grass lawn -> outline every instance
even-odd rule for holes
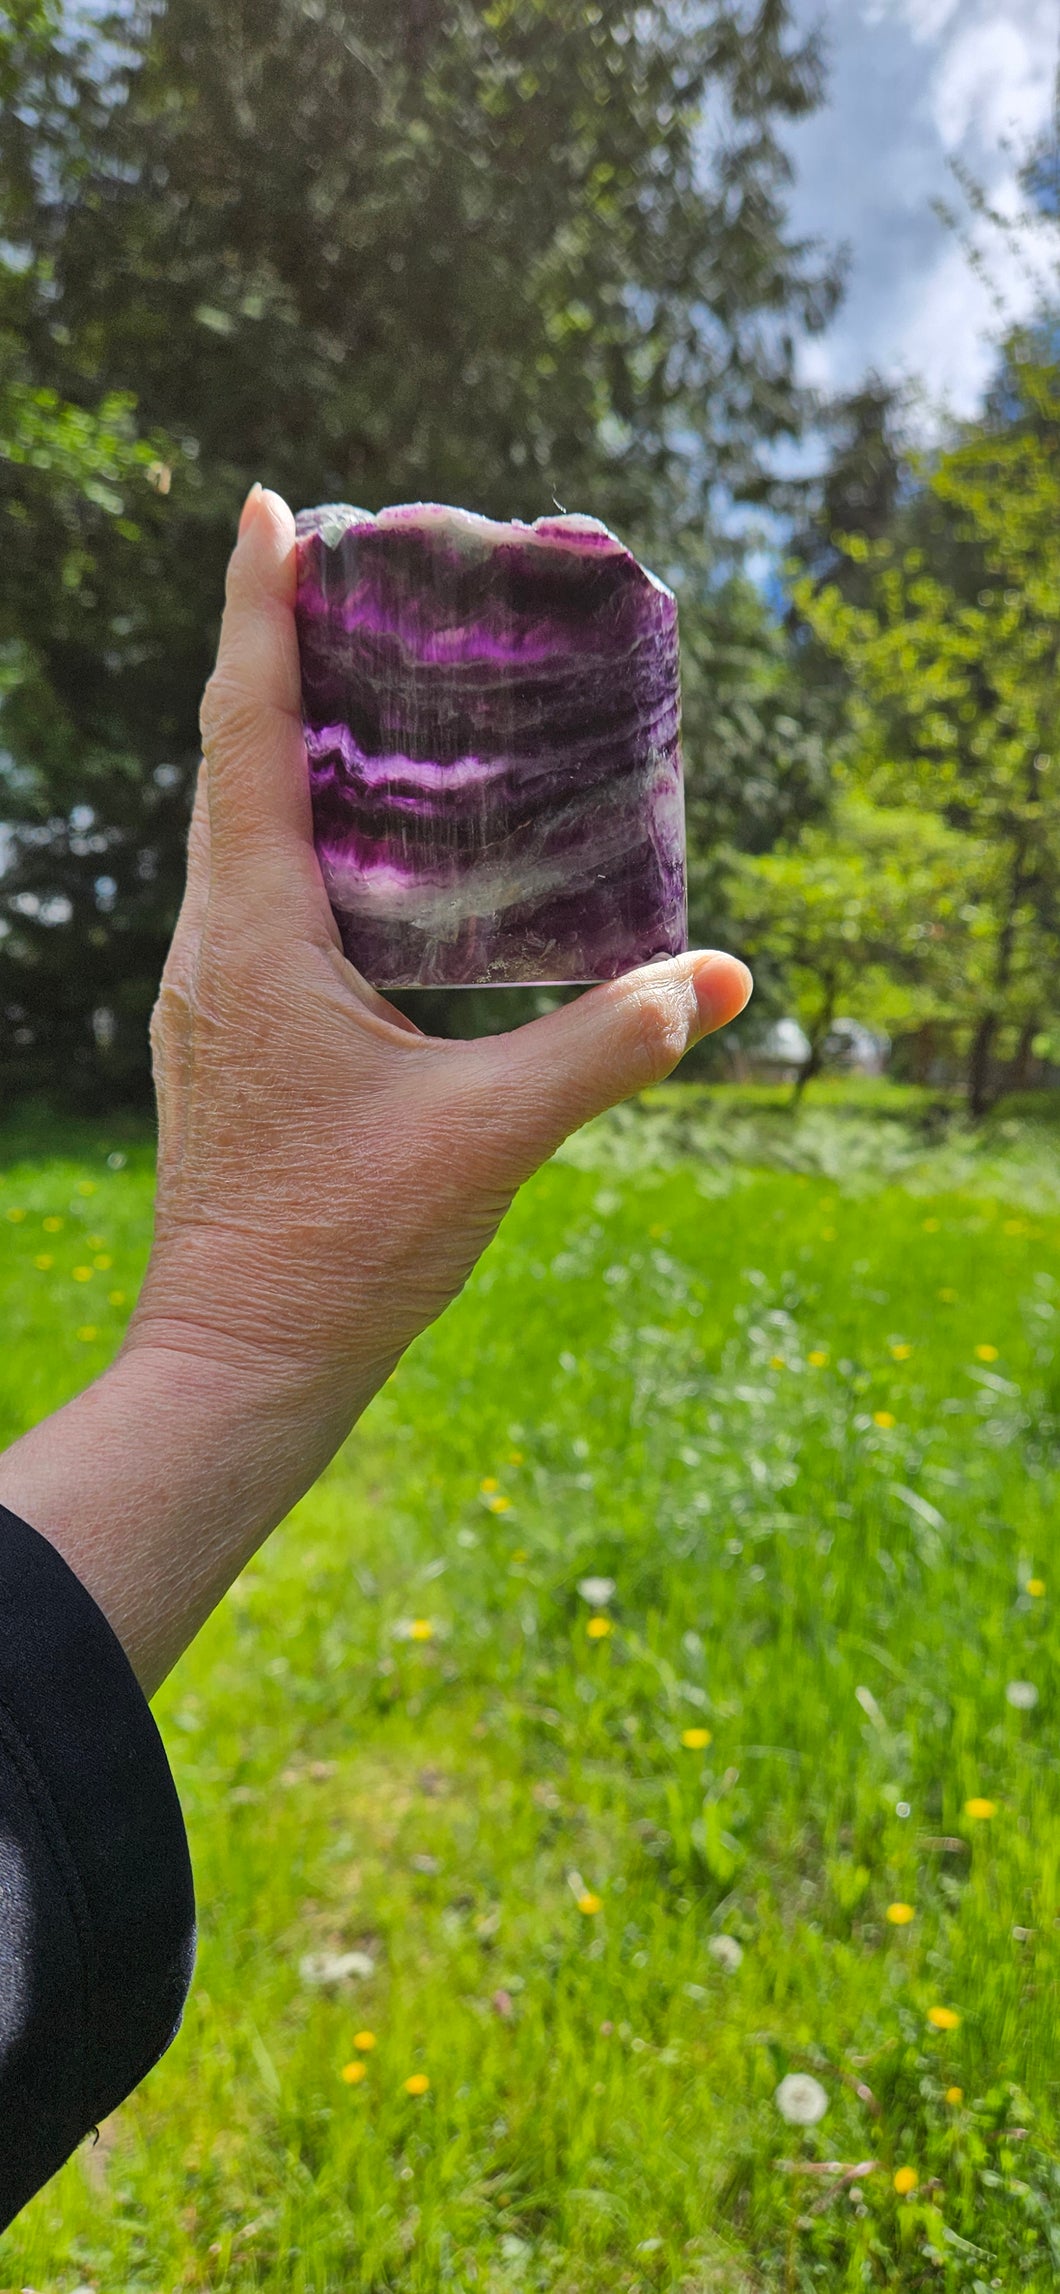
[[[333,1467],[241,1580],[157,1701],[192,1836],[203,1927],[197,1980],[178,2043],[140,2091],[0,2241],[0,2285],[45,2294],[189,2288],[500,2294],[879,2288],[1055,2289],[1060,2271],[1058,1952],[1060,1912],[1055,1487],[1060,1391],[1060,1160],[1053,1132],[1013,1118],[984,1143],[883,1124],[871,1103],[804,1113],[663,1095],[596,1128],[527,1188],[461,1301],[415,1346]],[[151,1183],[149,1147],[83,1131],[64,1156],[14,1135],[0,1155],[0,1437],[8,1439],[101,1367],[116,1343],[146,1255]],[[827,2101],[812,2125],[784,2117],[776,2093],[783,2099]]]

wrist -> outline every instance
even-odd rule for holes
[[[217,1347],[192,1330],[175,1343],[159,1322],[151,1335],[131,1332],[119,1356],[94,1384],[0,1457],[0,1500],[56,1545],[97,1602],[122,1642],[147,1693],[151,1694],[260,1543],[322,1471],[364,1404],[275,1353],[240,1362],[235,1346]]]

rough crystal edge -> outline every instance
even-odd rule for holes
[[[296,512],[296,537],[300,542],[318,534],[328,549],[335,549],[349,532],[372,527],[383,530],[417,530],[451,538],[458,548],[462,542],[478,541],[495,547],[512,546],[572,550],[625,557],[651,586],[670,599],[675,595],[668,585],[636,559],[624,543],[601,521],[585,513],[567,513],[541,517],[529,524],[519,519],[496,521],[483,514],[450,505],[422,501],[386,506],[377,513],[352,505],[331,503]]]

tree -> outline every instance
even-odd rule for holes
[[[0,954],[0,1007],[24,1008],[30,970],[41,1074],[110,1073],[111,1088],[143,1082],[148,1004],[177,901],[199,698],[212,655],[225,561],[242,492],[259,475],[293,500],[439,498],[531,518],[559,501],[604,515],[663,575],[716,589],[718,496],[767,493],[764,446],[799,432],[809,405],[794,376],[797,336],[826,322],[839,289],[834,268],[785,229],[788,164],[777,130],[820,100],[819,49],[793,36],[788,0],[454,0],[366,0],[353,19],[344,0],[264,0],[251,16],[234,0],[144,0],[80,35],[43,0],[16,60],[0,151],[0,237],[18,251],[7,285],[31,385],[74,407],[100,407],[127,393],[172,482],[121,515],[86,501],[72,539],[24,488],[24,470],[0,464],[0,624],[10,637],[0,809],[14,836],[2,904],[12,931]],[[114,1041],[96,1048],[90,1015],[103,1011]],[[706,112],[713,122],[709,163],[695,157]]]
[[[796,1102],[822,1065],[826,1043],[837,1017],[851,1017],[886,1033],[915,1026],[926,1016],[949,1018],[974,949],[979,913],[968,879],[968,842],[939,818],[911,808],[879,807],[850,792],[840,798],[830,821],[806,829],[795,844],[764,855],[734,857],[730,901],[743,929],[737,944],[753,961],[760,958],[783,978],[788,1004],[803,1027],[811,1050],[794,1086]]]
[[[959,575],[920,546],[847,537],[846,554],[870,574],[870,602],[854,605],[835,582],[817,590],[805,579],[795,584],[795,602],[819,640],[841,661],[852,683],[850,772],[863,792],[881,804],[916,801],[924,818],[944,823],[964,838],[974,864],[978,960],[968,973],[961,1012],[968,1046],[968,1099],[973,1113],[983,1113],[991,1097],[994,1058],[1002,1035],[1026,1045],[1056,1012],[1060,866],[1060,366],[1037,363],[1017,336],[1008,346],[1008,397],[936,458],[925,474],[924,495],[942,510],[959,548]]]

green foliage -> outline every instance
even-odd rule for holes
[[[988,848],[974,847],[939,815],[871,804],[862,797],[845,795],[826,824],[806,830],[796,846],[757,857],[735,856],[730,896],[748,956],[782,975],[787,998],[807,1033],[811,1051],[799,1085],[818,1073],[828,1033],[839,1014],[897,1033],[945,1011],[964,995],[979,945],[975,879],[988,865]]]
[[[818,46],[796,37],[788,4],[696,0],[677,15],[662,0],[513,5],[507,0],[368,0],[352,20],[344,0],[268,0],[250,14],[233,0],[169,0],[101,18],[89,35],[67,9],[31,8],[4,55],[10,100],[0,119],[0,237],[14,252],[0,283],[0,340],[9,327],[24,348],[19,380],[68,407],[114,408],[129,393],[169,492],[143,485],[121,514],[95,499],[59,516],[25,464],[0,466],[0,626],[10,647],[0,772],[0,813],[14,833],[0,961],[0,1079],[114,1093],[144,1088],[147,1012],[177,902],[201,690],[211,663],[226,560],[243,491],[259,477],[293,501],[443,499],[530,519],[559,501],[606,517],[665,575],[688,580],[691,724],[709,740],[712,701],[694,671],[704,646],[731,656],[723,711],[740,759],[754,749],[758,833],[819,770],[781,720],[771,642],[735,600],[730,635],[718,589],[717,496],[768,493],[764,448],[799,431],[809,403],[794,379],[794,340],[830,315],[837,281],[826,258],[788,233],[782,127],[820,100]],[[707,825],[727,834],[732,807],[721,786],[705,800]],[[705,116],[712,121],[709,165],[694,156]],[[742,705],[736,656],[751,653]],[[718,775],[707,748],[696,785]],[[760,691],[767,743],[757,751]]]
[[[971,917],[944,913],[946,991],[935,1004],[941,1018],[958,1021],[970,1046],[969,1088],[973,1107],[986,1104],[991,1050],[1002,1031],[1032,1037],[1055,1020],[1060,886],[1060,620],[1060,370],[1021,354],[1018,342],[1009,351],[1007,400],[936,459],[924,476],[924,495],[942,508],[962,556],[902,543],[902,536],[838,538],[850,563],[870,573],[868,602],[855,602],[836,581],[817,588],[808,577],[794,584],[795,603],[816,636],[843,665],[852,685],[850,781],[882,805],[917,803],[926,824],[931,817],[962,840]],[[929,962],[922,977],[929,988],[943,975]],[[971,923],[968,954],[959,945],[960,931]],[[979,585],[970,595],[966,575],[974,564]]]
[[[1026,1204],[1017,1163],[951,1187],[927,1158],[914,1191],[839,1177],[718,1166],[712,1151],[620,1172],[608,1125],[598,1166],[551,1165],[523,1195],[463,1297],[408,1355],[335,1466],[247,1573],[166,1688],[158,1708],[192,1831],[203,1933],[197,1985],[174,2051],[0,2243],[2,2282],[65,2294],[77,2287],[283,2289],[283,2294],[531,2294],[745,2294],[749,2287],[1054,2288],[1060,2252],[1055,1995],[1057,1878],[1055,1509],[1060,1161],[1050,1139],[1052,1212]],[[6,1436],[70,1391],[114,1347],[144,1259],[150,1206],[149,1156],[111,1133],[88,1151],[6,1163],[0,1194],[1,1415]],[[805,2069],[824,2084],[829,2110],[815,2128],[785,2125],[773,2098],[781,2077]],[[610,1634],[591,1640],[579,1579],[611,1577]],[[1034,1709],[1006,1699],[1012,1681],[1038,1687]],[[821,1140],[821,1111],[785,1129]],[[947,2031],[927,2019],[938,2004],[961,2018]],[[326,1961],[364,1955],[344,1977]]]

